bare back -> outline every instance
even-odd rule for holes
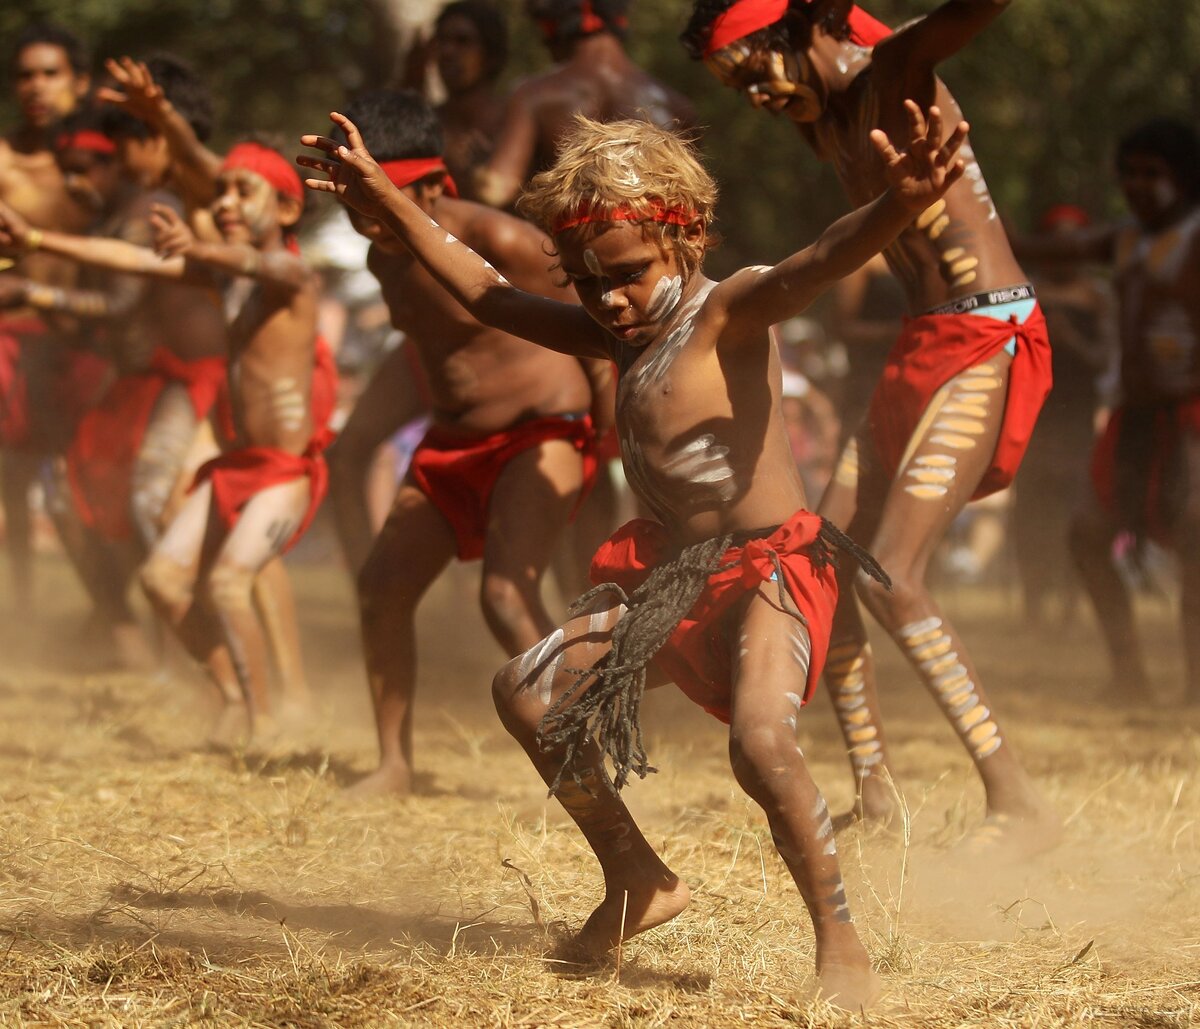
[[[395,327],[404,332],[417,352],[428,381],[434,418],[439,425],[471,434],[488,434],[528,419],[548,415],[587,411],[591,403],[590,387],[579,361],[479,323],[408,253],[389,253],[374,245],[367,264],[379,281]],[[574,298],[568,290],[555,284],[549,269],[553,259],[541,251],[542,236],[528,224],[478,204],[442,197],[436,215],[438,223],[492,263],[515,284],[536,293],[570,302]],[[537,256],[521,261],[508,247],[503,254],[496,245],[496,230],[530,235],[524,250]]]
[[[966,174],[947,194],[919,216],[884,253],[889,266],[904,287],[910,312],[916,314],[960,297],[1022,283],[1028,280],[1015,259],[968,139],[959,154],[966,163]],[[884,193],[883,165],[868,135],[878,127],[894,138],[902,134],[907,120],[902,102],[916,91],[903,75],[891,68],[902,55],[888,51],[901,38],[897,36],[880,43],[846,91],[832,99],[829,112],[812,126],[804,126],[804,133],[822,158],[831,161],[852,203],[858,206]],[[935,77],[929,97],[914,97],[925,106],[937,104],[947,125],[962,120],[962,111],[945,85]]]

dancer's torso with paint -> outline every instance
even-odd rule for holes
[[[805,503],[803,489],[791,455],[780,410],[781,372],[777,353],[766,336],[753,340],[721,340],[719,320],[706,304],[717,284],[696,273],[661,317],[660,328],[649,342],[640,346],[620,341],[613,343],[618,368],[617,421],[624,472],[635,494],[681,542],[692,542],[728,532],[780,524]]]

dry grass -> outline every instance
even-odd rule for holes
[[[46,567],[64,607],[48,612],[56,637],[8,624],[0,696],[0,949],[0,1025],[120,1025],[807,1026],[856,1023],[808,1001],[813,948],[806,916],[770,842],[763,819],[731,782],[721,727],[665,692],[650,701],[651,755],[663,772],[628,792],[646,832],[693,888],[694,903],[682,917],[625,945],[620,972],[566,978],[544,957],[555,934],[580,925],[597,898],[594,862],[494,719],[486,688],[495,657],[466,592],[447,582],[428,605],[419,730],[421,793],[408,801],[346,807],[339,787],[370,767],[373,752],[346,588],[335,570],[299,569],[307,646],[327,717],[291,754],[229,756],[199,747],[204,721],[188,684],[61,671],[69,605],[78,604],[61,569]],[[998,596],[965,590],[952,601],[998,705],[1032,772],[1069,824],[1064,845],[1025,868],[993,869],[952,849],[980,817],[981,791],[946,727],[884,646],[892,740],[911,815],[910,843],[851,832],[840,844],[858,922],[889,987],[873,1026],[1200,1025],[1200,718],[1177,711],[1113,712],[1090,700],[1104,673],[1099,648],[1087,625],[1042,641],[1020,635]],[[820,700],[803,725],[805,750],[836,811],[846,805],[850,790],[827,705]],[[1151,642],[1169,655],[1171,628],[1156,607]],[[1163,682],[1179,672],[1171,657],[1162,658]]]

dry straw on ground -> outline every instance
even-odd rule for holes
[[[373,755],[346,587],[334,572],[300,569],[302,616],[325,719],[291,750],[269,755],[223,755],[202,749],[203,719],[188,683],[61,671],[68,613],[51,614],[54,643],[8,624],[0,696],[0,931],[0,1024],[16,1026],[818,1026],[1182,1026],[1200,1024],[1200,719],[1193,711],[1113,711],[1092,699],[1105,669],[1090,623],[1045,636],[1020,634],[999,593],[964,590],[950,600],[1030,770],[1069,824],[1063,846],[1023,867],[999,867],[955,847],[981,818],[981,790],[944,724],[882,644],[891,735],[912,822],[909,842],[851,830],[838,841],[855,912],[888,991],[870,1019],[843,1018],[809,1001],[812,942],[806,917],[758,812],[731,782],[721,727],[661,691],[647,702],[651,757],[663,772],[628,792],[648,836],[693,888],[693,905],[678,920],[625,944],[620,968],[576,978],[544,957],[556,935],[579,926],[598,897],[595,864],[494,719],[486,689],[496,655],[483,636],[460,581],[445,584],[422,615],[426,638],[418,728],[421,789],[413,799],[347,806],[340,787],[369,766]],[[850,788],[827,704],[820,698],[802,722],[803,746],[835,811],[847,805]],[[1151,609],[1153,643],[1170,656],[1171,628],[1161,607]],[[1165,691],[1179,671],[1172,655],[1156,668]]]

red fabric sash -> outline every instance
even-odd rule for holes
[[[722,618],[738,600],[772,578],[776,571],[772,554],[779,558],[787,590],[806,621],[812,650],[803,698],[806,703],[815,689],[824,666],[838,593],[834,564],[815,567],[807,551],[817,539],[823,519],[802,508],[770,536],[728,549],[717,571],[711,574],[704,591],[652,662],[691,699],[722,721],[729,722],[735,641],[728,638]],[[628,593],[637,588],[656,566],[674,556],[678,548],[660,523],[647,519],[636,519],[621,527],[594,555],[590,575],[593,583],[616,582]]]
[[[1045,319],[1037,307],[1022,325],[975,314],[923,315],[907,319],[870,402],[868,425],[881,472],[892,480],[897,473],[913,431],[936,392],[953,377],[996,355],[1015,334],[1018,349],[1010,367],[1004,420],[993,460],[971,499],[979,499],[1007,487],[1015,475],[1052,382],[1051,357]]]

